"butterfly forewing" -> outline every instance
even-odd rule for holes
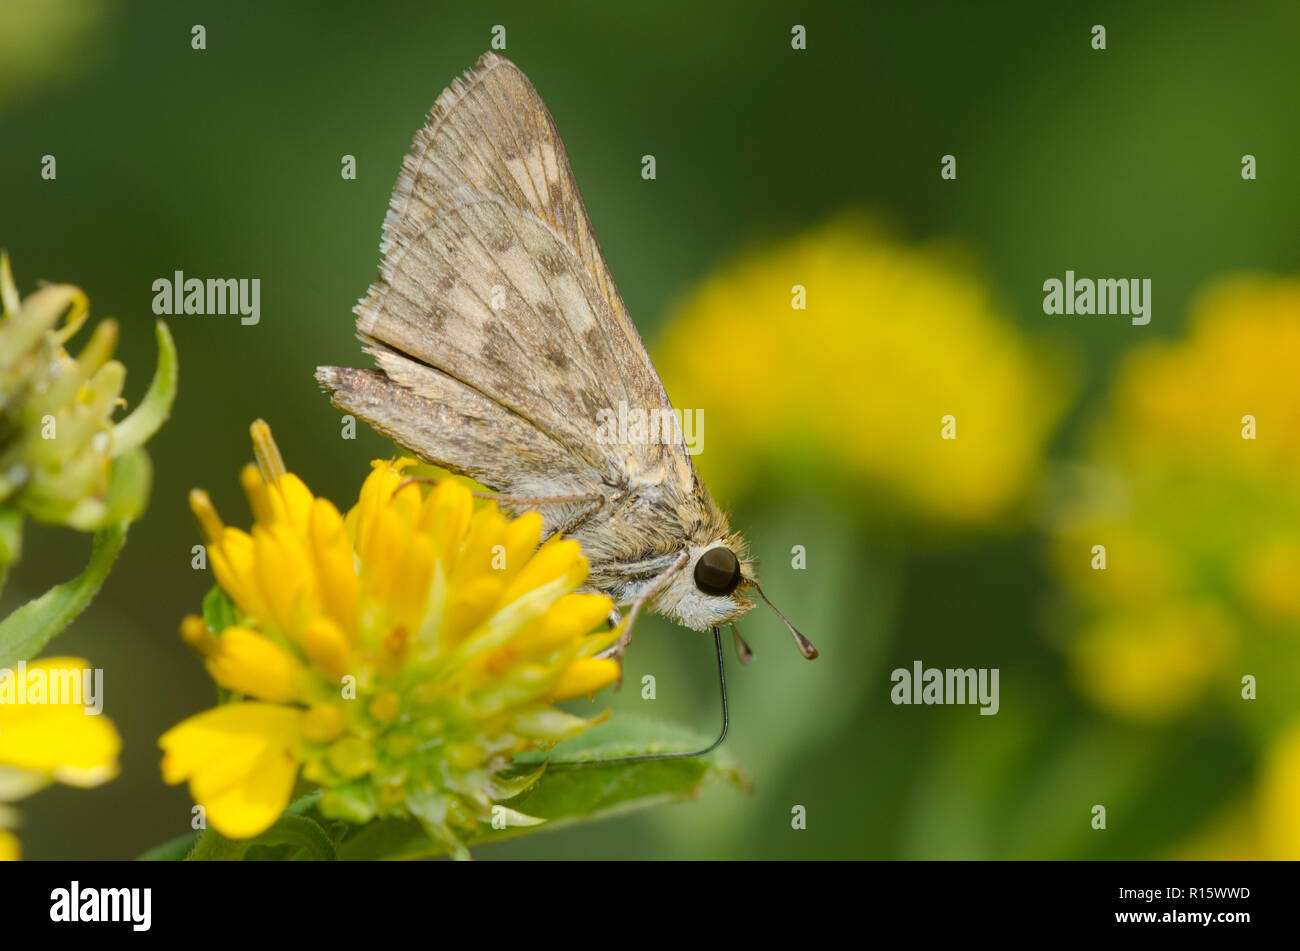
[[[385,220],[380,276],[356,307],[358,331],[379,368],[367,371],[325,367],[317,373],[336,405],[433,463],[471,476],[502,494],[503,507],[520,510],[509,498],[595,496],[599,503],[559,503],[539,507],[550,531],[573,531],[591,561],[591,584],[620,598],[632,596],[672,565],[672,588],[657,587],[656,601],[684,622],[703,627],[742,613],[750,605],[739,597],[703,599],[681,567],[712,543],[741,547],[696,475],[679,428],[649,440],[604,438],[600,417],[623,408],[666,418],[672,407],[605,263],[553,120],[531,84],[511,62],[490,53],[441,95],[405,161]]]
[[[653,411],[670,407],[663,387],[618,294],[593,233],[554,123],[531,84],[512,63],[488,53],[471,72],[443,93],[407,157],[386,219],[381,276],[357,307],[358,328],[392,378],[404,357],[450,377],[535,427],[573,456],[577,468],[615,477],[655,471],[688,484],[694,478],[681,445],[603,445],[596,439],[598,411],[625,405]],[[367,382],[334,377],[335,401],[348,402],[348,384]],[[395,431],[402,419],[375,421]],[[455,384],[440,380],[439,396]]]

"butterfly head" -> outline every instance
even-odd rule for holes
[[[683,569],[670,581],[657,601],[660,609],[688,626],[702,630],[734,622],[754,607],[754,601],[745,595],[751,588],[778,615],[793,636],[802,655],[810,659],[818,656],[817,650],[784,616],[767,598],[758,583],[754,564],[743,558],[743,542],[737,535],[700,545],[692,546]]]
[[[742,582],[742,566],[739,558],[725,543],[704,549],[696,558],[691,574],[696,588],[703,595],[728,598]]]
[[[706,630],[733,622],[753,608],[754,603],[742,594],[746,574],[752,572],[753,566],[743,560],[738,543],[728,544],[729,539],[691,544],[675,570],[654,599],[654,609],[693,629]]]

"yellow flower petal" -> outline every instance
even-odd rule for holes
[[[540,657],[582,638],[606,621],[614,605],[611,599],[604,595],[588,593],[574,593],[565,596],[550,607],[543,616],[523,630],[512,639],[511,644],[525,656]]]
[[[207,492],[199,489],[193,489],[189,496],[190,507],[200,527],[201,534],[206,545],[211,546],[219,541],[224,531],[224,526]]]
[[[164,782],[174,784],[185,781],[205,764],[233,749],[254,745],[264,745],[269,739],[288,745],[295,733],[300,712],[290,708],[259,702],[241,702],[220,706],[191,717],[169,730],[160,737],[159,744],[165,753],[162,765]]]
[[[575,540],[552,537],[533,556],[509,585],[504,598],[506,602],[514,601],[526,592],[539,588],[553,581],[564,578],[569,587],[576,587],[586,580],[588,565],[581,553],[581,547]]]
[[[530,511],[511,522],[506,526],[505,555],[506,563],[504,571],[508,577],[512,577],[529,561],[529,557],[537,550],[544,523],[540,513]]]
[[[309,622],[304,633],[303,647],[314,665],[331,680],[335,682],[350,670],[351,663],[351,647],[346,637],[338,626],[329,617],[319,616]]]
[[[243,627],[229,627],[217,639],[215,651],[207,658],[206,666],[213,679],[229,690],[273,702],[290,702],[301,698],[302,694],[304,669],[295,656],[262,635]]]
[[[259,523],[269,525],[275,521],[275,509],[270,499],[267,484],[257,465],[247,464],[240,470],[239,479],[255,519]]]
[[[452,593],[445,624],[440,632],[440,646],[447,651],[460,643],[481,624],[491,616],[501,602],[506,582],[495,574],[462,581]]]
[[[120,738],[111,721],[105,716],[88,712],[84,705],[89,699],[83,695],[73,697],[81,702],[52,702],[58,699],[69,699],[67,693],[72,689],[79,695],[84,671],[90,669],[87,662],[78,658],[52,657],[26,663],[26,677],[29,685],[37,674],[51,687],[42,703],[0,703],[0,764],[33,771],[62,783],[85,787],[97,785],[114,777],[118,770],[117,758],[121,747]],[[15,684],[18,690],[27,685]]]
[[[222,533],[218,544],[211,546],[209,550],[209,560],[218,584],[232,599],[243,613],[255,617],[266,617],[268,612],[265,602],[261,595],[257,574],[258,565],[252,535],[228,526]]]
[[[343,520],[337,509],[326,500],[317,499],[313,505],[309,519],[309,535],[323,603],[331,617],[344,633],[351,637],[356,621],[357,603],[360,588],[351,541],[347,534]]]
[[[414,632],[421,626],[427,602],[429,589],[433,576],[436,553],[434,544],[427,536],[417,535],[412,537],[401,559],[393,568],[393,581],[387,604],[392,623]]]
[[[506,547],[507,531],[507,522],[498,512],[494,503],[489,503],[476,511],[472,516],[465,541],[449,578],[454,586],[464,578],[478,577],[490,571],[495,574],[501,574],[504,580],[507,576],[503,574],[509,563],[509,554]],[[521,557],[518,567],[522,567],[528,553]]]
[[[302,714],[301,730],[304,737],[311,742],[320,743],[329,742],[338,736],[346,726],[343,716],[338,707],[332,704],[322,703],[314,706]]]
[[[254,550],[258,572],[257,579],[259,592],[272,621],[285,633],[297,632],[299,618],[316,610],[316,590],[314,573],[306,555],[302,542],[285,523],[277,522],[267,526],[257,525],[253,532]]]
[[[473,513],[473,496],[469,489],[454,480],[444,479],[436,485],[426,500],[420,523],[421,530],[429,533],[442,557],[450,564],[460,548],[470,524]]]
[[[209,823],[223,834],[236,839],[256,835],[273,823],[288,803],[299,766],[295,745],[302,713],[297,709],[262,703],[249,702],[225,705],[192,717],[165,733],[159,742],[164,751],[162,767],[164,781],[172,785],[189,779],[192,797],[205,808]]]
[[[554,703],[594,694],[617,681],[621,673],[620,665],[615,660],[604,658],[581,658],[576,660],[567,667],[551,691],[549,698]]]
[[[0,735],[0,762],[26,769],[38,770],[65,784],[86,787],[98,785],[117,775],[117,757],[120,750],[120,739],[111,721],[101,715],[92,715],[77,707],[54,705],[42,705],[43,714],[26,719],[18,725],[7,725]]]
[[[276,821],[289,803],[293,786],[300,764],[285,751],[268,748],[250,770],[245,781],[230,787],[224,792],[205,798],[195,793],[195,801],[205,806],[209,823],[220,833],[230,838],[246,838],[258,835]]]
[[[269,490],[278,519],[285,522],[300,536],[306,532],[313,500],[313,496],[308,488],[296,475],[289,473],[281,477]]]

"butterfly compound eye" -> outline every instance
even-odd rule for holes
[[[722,547],[715,547],[705,552],[698,560],[694,572],[694,579],[698,589],[707,594],[718,596],[727,595],[734,591],[741,579],[740,563],[736,555],[729,549]]]

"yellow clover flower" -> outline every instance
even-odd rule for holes
[[[595,723],[557,709],[555,703],[592,694],[618,680],[618,663],[595,656],[618,639],[619,630],[600,630],[614,605],[603,595],[574,592],[586,580],[588,565],[576,542],[553,537],[538,548],[543,521],[533,513],[508,522],[491,502],[475,510],[472,491],[449,478],[427,492],[405,474],[414,460],[377,461],[346,518],[287,471],[265,422],[251,428],[258,465],[246,467],[240,478],[256,519],[251,533],[223,525],[203,492],[190,495],[217,581],[238,615],[215,631],[196,616],[185,619],[181,636],[205,657],[207,669],[220,686],[244,697],[192,717],[161,736],[163,778],[170,784],[187,781],[214,829],[233,838],[252,837],[271,825],[286,807],[298,774],[325,789],[318,808],[327,816],[361,823],[377,816],[416,816],[430,834],[463,857],[462,837],[491,816],[493,805],[522,791],[531,781],[507,782],[502,771],[518,753],[546,748]],[[507,810],[513,821],[531,821]]]
[[[111,721],[104,715],[87,713],[83,703],[71,702],[77,698],[43,691],[37,703],[28,685],[36,680],[50,684],[78,678],[89,666],[83,659],[52,657],[25,663],[25,682],[21,682],[15,669],[0,670],[0,860],[13,860],[19,857],[18,839],[8,830],[17,825],[17,812],[7,804],[56,782],[79,787],[93,787],[114,778],[118,771],[119,737]],[[29,702],[18,702],[20,690]]]
[[[1184,339],[1152,341],[1132,350],[1119,365],[1107,410],[1090,434],[1091,478],[1056,523],[1052,557],[1078,604],[1081,630],[1068,646],[1074,674],[1081,691],[1103,709],[1135,720],[1164,721],[1194,710],[1206,696],[1217,697],[1238,712],[1279,727],[1293,712],[1290,700],[1300,691],[1300,643],[1294,634],[1300,621],[1300,411],[1300,280],[1239,277],[1216,282],[1197,299]],[[1240,700],[1246,674],[1262,682],[1256,701]],[[1094,569],[1096,544],[1105,546],[1106,570]]]
[[[1039,347],[1028,344],[999,310],[982,278],[944,249],[905,246],[851,215],[772,248],[753,253],[707,279],[681,306],[655,354],[674,406],[703,410],[702,453],[696,458],[715,493],[733,498],[765,477],[803,487],[814,481],[860,504],[869,499],[879,513],[900,512],[920,520],[959,526],[979,525],[1001,514],[1031,483],[1065,399],[1064,374]],[[956,438],[942,439],[949,415]]]

